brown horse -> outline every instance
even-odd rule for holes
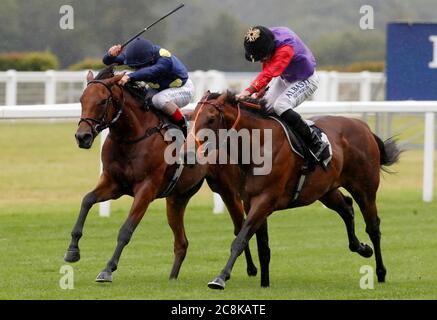
[[[100,72],[96,79],[90,71],[87,77],[88,85],[81,98],[82,110],[81,119],[75,136],[79,147],[87,149],[91,147],[96,136],[105,128],[109,128],[110,133],[104,144],[102,152],[103,171],[96,187],[83,198],[79,216],[71,234],[72,239],[64,258],[66,262],[77,262],[80,258],[79,241],[88,212],[95,203],[118,198],[126,194],[134,198],[128,217],[119,232],[115,252],[104,269],[97,277],[98,282],[112,282],[112,272],[116,270],[123,248],[128,244],[135,229],[144,215],[149,204],[155,199],[163,196],[178,166],[177,164],[167,164],[164,158],[164,152],[170,143],[164,140],[164,134],[168,129],[163,125],[162,118],[156,111],[143,108],[144,100],[138,98],[130,91],[117,84],[123,75],[114,76],[112,66]],[[232,181],[222,172],[229,172],[239,168],[227,166],[226,170],[218,170],[206,165],[197,165],[189,167],[185,167],[174,189],[166,196],[168,222],[174,234],[174,249],[175,259],[170,275],[171,280],[177,278],[182,263],[185,257],[188,245],[183,220],[186,205],[191,197],[199,190],[205,177],[213,188],[220,193],[228,208],[233,222],[235,235],[240,231],[244,220],[244,214],[241,201],[237,193],[233,193]],[[247,271],[250,276],[256,275],[257,270],[252,260],[248,245],[245,249],[247,261]]]
[[[339,214],[346,225],[350,250],[368,258],[373,254],[372,248],[358,240],[354,230],[354,213],[351,198],[342,194],[339,188],[344,187],[358,204],[366,224],[366,231],[369,235],[375,251],[377,277],[379,282],[385,282],[386,269],[383,263],[380,242],[380,222],[375,201],[380,179],[380,169],[398,162],[400,151],[395,142],[390,139],[384,142],[370,131],[368,125],[357,119],[334,116],[327,116],[314,118],[316,125],[326,133],[332,145],[333,157],[326,170],[318,166],[307,177],[301,193],[295,201],[290,201],[300,177],[300,172],[305,160],[292,152],[280,123],[249,110],[230,93],[206,95],[195,109],[195,122],[190,135],[198,134],[199,130],[207,128],[214,130],[233,128],[237,130],[244,129],[271,129],[273,143],[271,148],[272,166],[271,172],[265,175],[254,175],[253,170],[256,166],[253,162],[240,166],[244,180],[241,192],[245,208],[248,214],[242,229],[232,244],[230,257],[221,274],[207,285],[214,289],[225,289],[225,281],[229,279],[234,263],[252,236],[261,226],[265,225],[267,217],[274,211],[308,205],[319,200],[326,206]],[[196,149],[198,156],[204,150],[202,146]],[[261,144],[265,144],[265,135],[261,134]],[[241,141],[238,145],[239,154],[241,154],[242,144]],[[268,269],[268,267],[261,265],[261,269]]]

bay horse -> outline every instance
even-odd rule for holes
[[[130,241],[133,233],[152,201],[160,196],[168,187],[176,169],[177,164],[167,164],[164,158],[164,152],[168,145],[164,138],[164,134],[168,129],[163,125],[161,116],[155,110],[143,108],[144,100],[135,96],[131,91],[118,85],[123,74],[114,75],[114,66],[110,66],[99,73],[95,79],[91,70],[87,76],[88,84],[80,99],[82,107],[81,118],[75,135],[79,148],[89,149],[97,135],[105,128],[109,128],[110,133],[105,141],[102,151],[103,171],[96,187],[83,198],[78,219],[71,233],[71,242],[63,260],[67,262],[75,262],[80,260],[79,240],[82,236],[83,227],[89,211],[94,204],[127,195],[133,196],[133,203],[127,218],[119,231],[115,252],[103,270],[96,278],[96,282],[112,282],[112,273],[116,270],[123,249]],[[174,235],[174,262],[170,274],[170,279],[176,279],[187,251],[188,244],[183,221],[185,209],[189,199],[200,189],[205,177],[213,190],[221,195],[228,209],[234,224],[234,232],[236,236],[243,225],[244,215],[242,203],[238,193],[234,192],[233,182],[225,172],[236,172],[237,167],[225,165],[226,170],[218,170],[206,165],[197,165],[184,168],[178,181],[171,193],[166,196],[167,218]],[[245,249],[247,264],[247,272],[249,276],[256,276],[257,270],[252,259],[248,245]]]
[[[325,132],[332,146],[333,156],[326,170],[319,165],[307,177],[299,196],[295,201],[291,201],[292,196],[301,175],[300,172],[305,160],[292,151],[282,127],[279,123],[245,107],[243,101],[237,101],[234,95],[227,92],[205,95],[194,111],[195,122],[188,137],[197,139],[195,152],[199,155],[204,150],[196,135],[201,130],[207,128],[215,130],[235,128],[235,130],[271,129],[273,143],[271,148],[272,166],[271,172],[265,175],[253,175],[253,169],[257,166],[252,162],[247,165],[240,164],[244,179],[241,194],[247,214],[247,217],[241,230],[231,246],[231,253],[226,265],[218,277],[207,284],[211,289],[225,289],[225,283],[230,277],[234,263],[254,233],[266,223],[267,217],[275,211],[309,205],[318,200],[327,207],[337,212],[345,223],[349,242],[349,249],[367,258],[372,256],[373,251],[370,246],[359,241],[354,230],[354,220],[353,199],[357,202],[365,221],[367,232],[373,244],[376,262],[376,273],[379,282],[385,282],[386,270],[382,258],[380,224],[375,201],[380,179],[380,170],[397,162],[401,151],[393,139],[389,139],[384,142],[371,131],[367,124],[357,119],[335,116],[314,117],[315,124]],[[345,196],[338,188],[345,188],[353,197]],[[263,130],[261,130],[261,144],[265,143]],[[268,266],[261,265],[261,270],[268,270]],[[262,287],[268,285],[268,281],[261,282]],[[240,141],[238,148],[241,155],[242,146]],[[258,108],[263,103],[258,102]],[[263,263],[269,263],[267,258]]]

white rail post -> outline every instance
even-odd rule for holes
[[[425,115],[425,121],[424,144],[424,160],[423,183],[423,202],[431,202],[433,198],[433,188],[434,166],[434,150],[435,118],[435,113],[431,112],[427,112]]]
[[[56,102],[56,86],[55,71],[53,70],[49,70],[45,72],[46,79],[45,77],[45,104],[50,105],[55,104]]]
[[[360,73],[361,80],[360,83],[360,101],[370,101],[371,99],[371,83],[370,72],[366,71],[364,71]]]
[[[214,70],[210,70],[205,73],[205,78],[204,76],[206,86],[208,90],[215,92],[221,92],[227,89],[227,82],[224,73]],[[214,205],[213,212],[215,214],[220,214],[224,213],[224,203],[220,195],[216,193],[213,193],[213,201]]]
[[[8,70],[6,73],[7,78],[6,85],[6,93],[5,104],[11,106],[16,105],[17,103],[17,72],[14,70]]]
[[[224,213],[225,208],[224,203],[220,195],[216,193],[213,193],[213,200],[214,204],[213,213],[216,214],[220,214]]]
[[[330,84],[329,97],[329,101],[338,101],[339,83],[339,79],[338,72],[334,71],[330,71],[332,72],[329,72]]]
[[[329,93],[329,82],[330,84],[329,78],[329,74],[325,71],[321,71],[317,73],[320,79],[319,87],[316,91],[313,97],[314,102],[315,101],[328,101]]]
[[[102,217],[109,217],[110,215],[110,201],[104,201],[106,202],[101,202],[99,205],[99,215]],[[100,157],[102,153],[102,148],[107,136],[108,136],[109,132],[109,129],[106,129],[102,131],[100,135]],[[103,171],[103,164],[100,158],[100,173],[104,172]]]
[[[360,85],[359,100],[362,101],[371,101],[371,85],[370,72],[366,71],[364,71],[360,73],[361,78]],[[367,122],[368,121],[368,117],[367,113],[363,113],[362,117],[363,121]]]

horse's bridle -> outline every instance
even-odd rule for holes
[[[219,113],[220,117],[220,120],[224,125],[227,130],[224,112],[224,105],[222,105],[216,102],[210,101],[209,102],[208,97],[205,97],[204,99],[199,102],[200,103],[200,107],[198,111],[194,120],[194,122],[189,134],[191,136],[193,136],[197,145],[200,146],[201,144],[195,133],[195,129],[198,117],[204,107],[207,105],[213,106]],[[237,105],[237,116],[235,120],[233,125],[231,126],[230,130],[235,129],[238,124],[240,120],[241,116],[240,101]]]
[[[90,126],[93,136],[95,137],[102,131],[107,128],[109,128],[116,123],[119,119],[122,113],[122,107],[124,103],[124,94],[123,89],[120,85],[116,85],[120,87],[122,94],[121,103],[117,103],[116,99],[114,99],[113,93],[111,88],[108,84],[103,81],[99,80],[92,80],[87,83],[87,86],[93,83],[102,85],[106,88],[110,95],[106,100],[105,105],[105,110],[102,116],[99,120],[92,118],[80,118],[78,125],[79,125],[83,122]],[[115,109],[117,113],[113,119],[109,121],[107,119],[108,111],[111,103]]]

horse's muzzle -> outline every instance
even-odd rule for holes
[[[83,132],[85,133],[76,133],[75,135],[76,141],[79,147],[85,149],[90,149],[93,143],[94,139],[93,135],[92,134],[88,132]]]

